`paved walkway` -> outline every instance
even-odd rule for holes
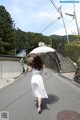
[[[73,80],[75,73],[76,72],[71,72],[69,73],[61,73],[61,75],[71,80]]]
[[[74,79],[75,72],[72,72],[68,73],[61,73],[61,77],[62,76],[66,78],[72,83],[78,87],[80,88],[80,83],[75,82]]]
[[[14,78],[16,79],[12,78],[10,78],[6,79],[8,78],[0,79],[0,89],[1,89],[6,86],[12,83],[17,80],[25,74],[22,74],[21,76]]]
[[[0,79],[0,89],[1,89],[6,86],[14,82],[14,79],[13,78],[9,79],[5,79],[7,78],[3,79]]]
[[[73,84],[67,79],[66,78],[61,76],[62,75],[57,74],[49,69],[47,75],[41,74],[43,75],[44,83],[45,87],[49,97],[48,99],[44,99],[43,102],[43,110],[41,114],[39,115],[37,112],[37,104],[33,96],[32,95],[31,87],[30,83],[31,77],[31,73],[27,73],[22,77],[18,80],[14,82],[8,86],[3,89],[0,90],[0,111],[8,111],[9,113],[9,120],[80,120],[80,88]]]
[[[12,83],[16,80],[20,78],[20,77],[16,79],[12,78],[13,79],[0,79],[0,89],[1,89],[6,86]],[[63,77],[67,78],[72,81],[72,82],[80,87],[80,84],[75,82],[73,78],[74,78],[75,72],[72,72],[68,73],[60,73]],[[22,74],[21,76],[23,76]]]

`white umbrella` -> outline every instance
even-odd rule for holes
[[[41,46],[39,47],[38,47],[34,49],[29,53],[32,54],[36,54],[41,53],[54,52],[56,50],[52,48],[47,46]]]

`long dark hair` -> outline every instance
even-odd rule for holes
[[[41,57],[37,55],[36,55],[33,60],[31,64],[31,67],[36,69],[39,70],[43,69],[43,65],[44,63]]]

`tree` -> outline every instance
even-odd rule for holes
[[[14,26],[13,21],[10,15],[7,11],[4,6],[0,6],[0,54],[4,54],[8,55],[12,54],[12,51],[14,51],[14,47],[13,43],[14,39]]]
[[[19,29],[15,30],[16,42],[16,51],[19,51],[23,49],[31,49],[37,47],[39,42],[43,42],[47,45],[51,44],[50,43],[50,39],[46,36],[41,35],[43,34],[30,32],[25,32],[21,30],[18,28]]]

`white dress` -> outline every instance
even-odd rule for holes
[[[33,73],[31,81],[31,84],[33,95],[38,98],[38,97],[47,98],[48,98],[48,96],[44,87],[43,78],[42,80],[41,71],[39,70],[33,69]]]

